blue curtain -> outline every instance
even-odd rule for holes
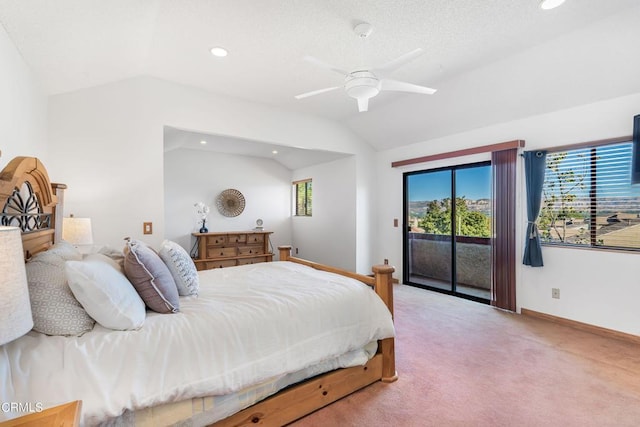
[[[528,151],[524,153],[527,200],[527,218],[528,220],[524,254],[523,260],[523,264],[535,267],[542,267],[543,263],[539,231],[536,222],[540,211],[546,164],[546,151]]]

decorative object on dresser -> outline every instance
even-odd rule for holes
[[[226,189],[220,193],[216,199],[216,205],[219,212],[226,217],[235,217],[241,214],[245,207],[245,199],[241,192],[235,189]]]
[[[196,211],[200,218],[201,227],[199,231],[201,233],[205,233],[209,231],[206,227],[206,219],[208,214],[210,210],[210,208],[202,202],[198,202],[194,204],[194,207],[196,207]]]
[[[269,237],[272,232],[264,231],[230,231],[226,232],[192,233],[196,238],[197,253],[194,259],[197,270],[203,270],[264,262],[271,262],[273,258],[273,254],[270,248],[270,242]]]
[[[259,218],[259,219],[256,220],[256,225],[255,230],[263,230],[263,220]]]
[[[0,270],[2,274],[0,278],[0,289],[2,293],[0,300],[0,346],[27,333],[33,326],[33,322],[30,304],[26,274],[23,258],[22,236],[20,228],[0,226]]]

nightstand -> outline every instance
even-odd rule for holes
[[[74,401],[69,403],[46,409],[40,412],[36,412],[6,421],[0,423],[0,427],[47,427],[51,426],[62,427],[75,427],[79,426],[80,414],[82,403],[81,401]]]

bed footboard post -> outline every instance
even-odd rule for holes
[[[287,261],[291,255],[291,251],[292,247],[289,245],[284,245],[282,246],[278,246],[279,254],[279,260],[282,261]]]
[[[393,281],[392,274],[396,268],[388,265],[377,265],[372,268],[375,279],[375,291],[385,303],[393,316]],[[380,348],[383,358],[383,368],[381,381],[385,382],[392,382],[397,380],[398,376],[395,367],[395,343],[393,338],[387,338],[379,342]]]

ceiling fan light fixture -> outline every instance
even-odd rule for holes
[[[340,74],[345,77],[343,88],[348,96],[357,100],[358,107],[358,111],[363,112],[368,111],[368,104],[370,99],[376,96],[382,91],[393,91],[423,94],[432,94],[437,91],[434,89],[406,82],[393,80],[385,78],[380,80],[376,74],[378,71],[389,72],[414,59],[422,53],[422,49],[418,48],[393,60],[388,62],[380,67],[376,67],[369,69],[362,69],[351,72],[347,72],[339,68],[333,66],[311,56],[305,56],[304,59],[313,64]],[[295,95],[295,99],[301,99],[335,90],[341,87],[335,86]]]
[[[358,99],[362,98],[367,99],[374,97],[379,93],[379,89],[375,87],[369,86],[353,86],[350,88],[346,89],[348,95],[353,98]]]
[[[346,93],[351,97],[357,99],[368,99],[376,96],[380,91],[380,83],[376,76],[369,72],[365,71],[358,71],[350,74],[346,79],[345,86]]]
[[[540,8],[544,10],[548,10],[553,9],[561,5],[566,1],[564,0],[541,0],[540,4]]]

